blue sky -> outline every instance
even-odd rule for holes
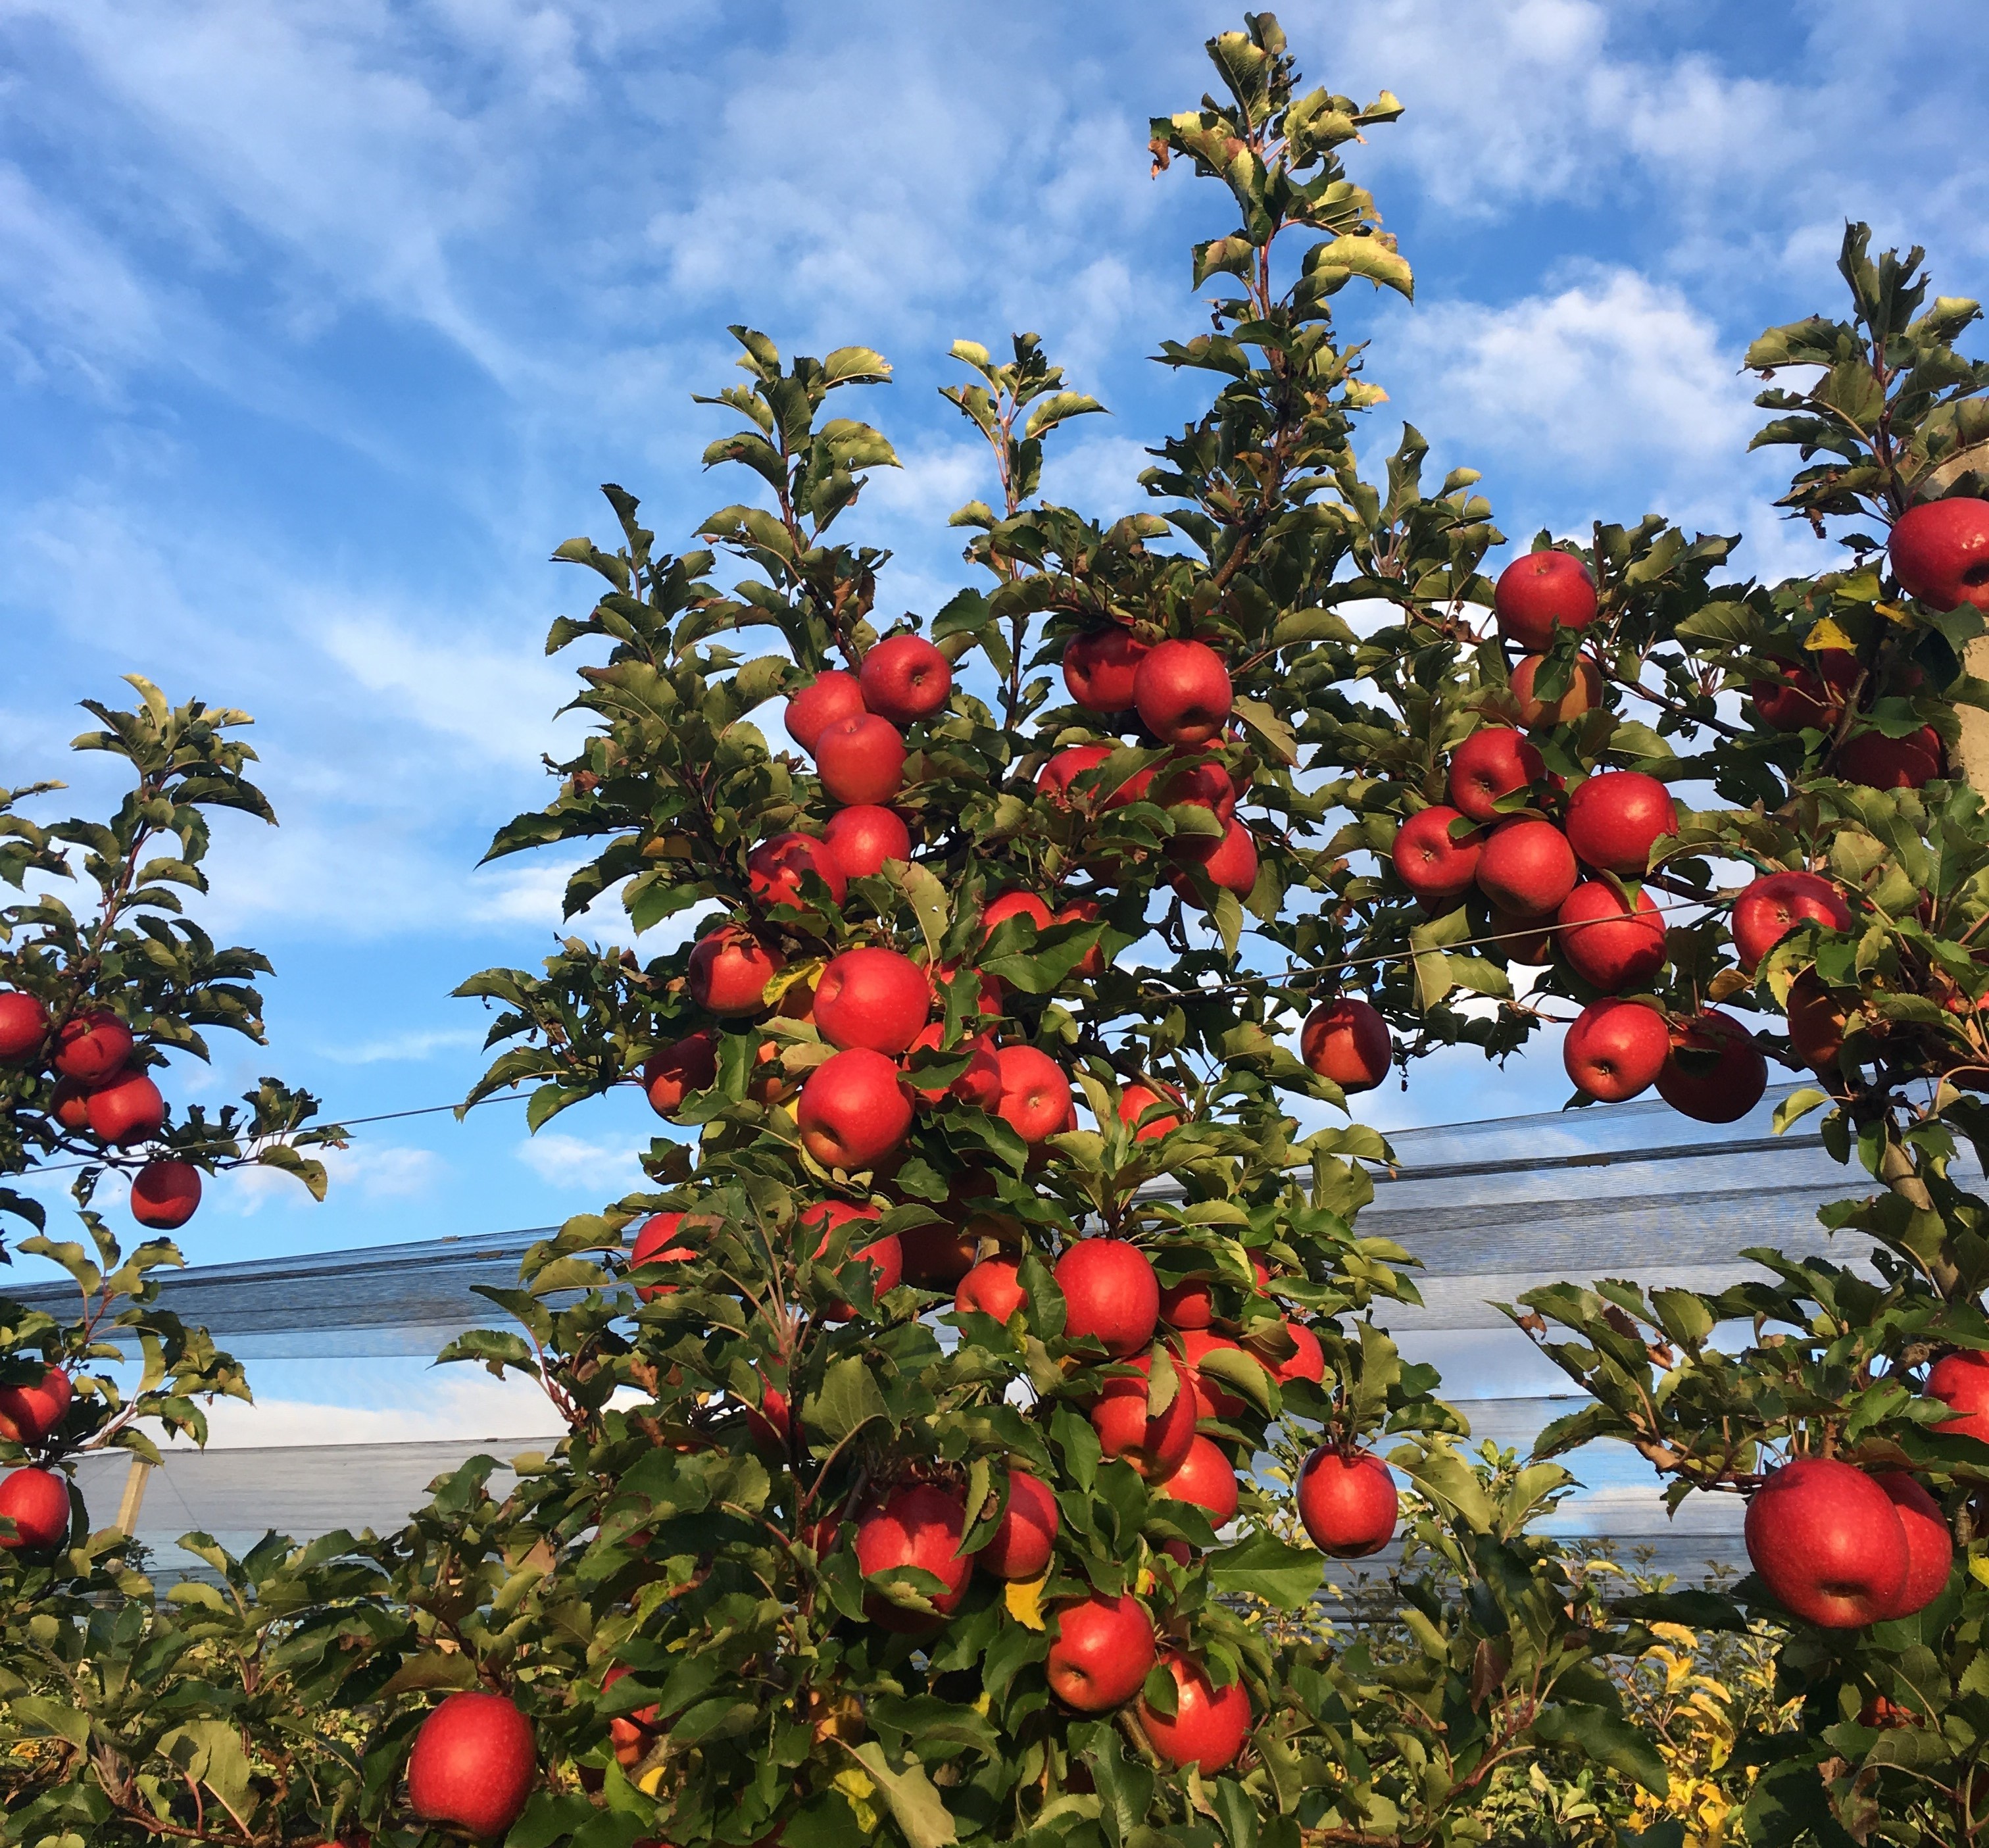
[[[121,672],[251,710],[280,832],[223,823],[207,921],[273,956],[269,1051],[224,1049],[212,1075],[176,1067],[174,1095],[225,1098],[274,1069],[350,1117],[452,1100],[479,1070],[479,1010],[447,993],[470,970],[541,956],[557,925],[561,863],[475,866],[493,826],[543,798],[539,753],[561,748],[568,670],[540,653],[547,621],[588,601],[585,581],[544,561],[561,538],[610,525],[595,484],[615,479],[639,493],[666,544],[738,490],[696,465],[723,421],[689,401],[727,379],[730,320],[764,327],[788,351],[873,344],[896,362],[896,383],[866,401],[907,465],[876,480],[849,525],[897,552],[883,606],[931,612],[965,577],[945,514],[990,487],[981,457],[937,392],[950,341],[1029,328],[1115,415],[1083,422],[1051,463],[1048,491],[1104,514],[1135,507],[1142,447],[1189,413],[1191,399],[1144,355],[1197,326],[1185,246],[1229,227],[1212,187],[1147,173],[1146,117],[1192,104],[1207,83],[1200,42],[1238,15],[1204,4],[664,5],[611,0],[293,0],[291,5],[0,1],[0,776],[71,775],[86,805],[104,796],[90,765],[63,761],[80,697],[115,697]],[[1831,264],[1847,215],[1930,249],[1943,293],[1979,293],[1989,279],[1989,161],[1977,137],[1989,19],[1977,5],[1482,4],[1377,1],[1281,12],[1307,76],[1364,99],[1391,87],[1408,114],[1350,156],[1418,273],[1417,305],[1349,292],[1344,323],[1391,394],[1370,434],[1377,457],[1411,417],[1448,465],[1478,465],[1509,534],[1657,510],[1706,530],[1748,531],[1743,565],[1772,575],[1814,555],[1768,509],[1777,466],[1743,455],[1754,420],[1737,358],[1759,327],[1837,303]],[[515,1107],[381,1125],[357,1141],[321,1209],[294,1191],[222,1185],[184,1239],[196,1262],[546,1222],[620,1193],[652,1121],[633,1095],[572,1113],[528,1146]],[[1496,1075],[1473,1060],[1432,1068],[1364,1114],[1391,1126],[1552,1107],[1567,1089],[1550,1047]]]

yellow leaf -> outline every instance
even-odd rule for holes
[[[879,1813],[871,1799],[876,1796],[876,1786],[869,1777],[861,1769],[853,1766],[839,1773],[832,1781],[832,1786],[846,1799],[859,1827],[866,1836],[875,1833],[879,1823]]]
[[[637,1781],[637,1787],[645,1795],[653,1797],[658,1795],[666,1767],[660,1764],[641,1774]]]
[[[1908,612],[1901,606],[1880,602],[1874,605],[1876,612],[1896,623],[1904,623],[1909,620]]]
[[[1833,618],[1825,617],[1814,626],[1805,638],[1804,646],[1807,651],[1818,652],[1828,649],[1853,650],[1856,644]]]
[[[1980,1582],[1989,1586],[1989,1557],[1981,1555],[1971,1555],[1967,1561],[1969,1574]]]
[[[1150,1594],[1156,1583],[1155,1575],[1150,1567],[1142,1566],[1136,1576],[1135,1594],[1144,1598]]]
[[[1005,1589],[1005,1604],[1011,1616],[1026,1627],[1040,1631],[1046,1628],[1041,1607],[1042,1595],[1048,1579],[1048,1573],[1034,1581],[1008,1582]]]

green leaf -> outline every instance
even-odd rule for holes
[[[826,1368],[821,1390],[808,1403],[803,1422],[810,1435],[826,1440],[825,1447],[834,1445],[874,1420],[889,1420],[889,1409],[874,1378],[862,1358],[852,1356],[834,1361]]]
[[[1606,1707],[1567,1702],[1545,1707],[1535,1716],[1531,1731],[1535,1737],[1547,1743],[1573,1748],[1597,1763],[1630,1776],[1653,1795],[1662,1797],[1669,1791],[1669,1780],[1663,1761],[1650,1737]]]
[[[910,1848],[954,1848],[958,1840],[954,1819],[917,1758],[907,1754],[900,1768],[893,1768],[886,1760],[882,1745],[874,1739],[852,1747],[842,1741],[876,1785]]]
[[[1311,1549],[1293,1545],[1267,1532],[1257,1532],[1236,1544],[1207,1555],[1210,1583],[1219,1592],[1255,1595],[1283,1609],[1303,1608],[1322,1588],[1325,1571],[1320,1555]]]

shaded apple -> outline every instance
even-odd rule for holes
[[[1766,1091],[1767,1061],[1751,1033],[1737,1019],[1716,1009],[1709,1009],[1670,1029],[1670,1051],[1655,1081],[1660,1096],[1681,1114],[1703,1122],[1721,1124],[1737,1121],[1754,1108]]]
[[[847,897],[847,878],[825,840],[806,834],[791,832],[775,835],[754,848],[747,861],[749,890],[762,905],[784,904],[798,907],[806,903],[802,893],[802,876],[811,873],[822,879],[835,904],[839,907]]]
[[[1534,695],[1535,681],[1547,659],[1543,655],[1530,655],[1516,664],[1510,673],[1508,683],[1517,704],[1521,723],[1530,730],[1547,729],[1569,723],[1603,704],[1604,685],[1599,668],[1585,656],[1576,660],[1567,689],[1552,701]]]
[[[68,1373],[60,1368],[50,1365],[39,1381],[29,1385],[0,1385],[0,1436],[27,1446],[39,1443],[57,1428],[73,1399],[73,1386]]]
[[[906,751],[903,737],[890,721],[868,713],[834,721],[821,733],[815,750],[818,773],[825,791],[834,802],[843,805],[877,805],[888,802],[902,788]]]
[[[1945,1403],[1961,1416],[1947,1418],[1931,1428],[1943,1436],[1964,1436],[1989,1445],[1989,1355],[1973,1350],[1957,1350],[1940,1358],[1929,1371],[1926,1395]]]
[[[1027,1302],[1027,1296],[1019,1282],[1019,1264],[1014,1260],[997,1256],[975,1262],[960,1280],[954,1299],[957,1312],[978,1311],[1004,1324]]]
[[[57,1034],[53,1064],[59,1074],[92,1087],[103,1084],[124,1067],[132,1053],[134,1043],[130,1030],[114,1015],[100,1009],[78,1015],[66,1022]]]
[[[202,1172],[192,1164],[174,1158],[148,1161],[133,1179],[129,1199],[130,1210],[137,1222],[151,1230],[173,1230],[185,1224],[198,1209],[202,1195]]]
[[[788,700],[784,716],[784,726],[792,740],[804,751],[813,754],[822,732],[832,724],[862,715],[866,709],[858,676],[839,670],[826,670]]]
[[[1506,726],[1487,725],[1471,734],[1452,753],[1448,785],[1450,803],[1469,818],[1486,824],[1497,819],[1499,799],[1528,788],[1544,776],[1544,765],[1537,748],[1520,732]]]
[[[1236,1472],[1227,1454],[1211,1438],[1194,1433],[1179,1465],[1156,1484],[1157,1492],[1164,1497],[1201,1507],[1218,1530],[1235,1518],[1239,1506],[1239,1486]]]
[[[1154,1481],[1166,1478],[1181,1464],[1195,1438],[1196,1408],[1192,1392],[1181,1378],[1164,1409],[1154,1413],[1150,1405],[1151,1353],[1136,1355],[1124,1363],[1138,1372],[1106,1378],[1089,1414],[1104,1458],[1123,1460],[1142,1477]]]
[[[692,951],[687,968],[687,985],[693,1002],[703,1010],[723,1017],[740,1017],[763,1012],[766,1006],[764,988],[782,965],[778,955],[737,925],[724,924],[700,938]]]
[[[651,1108],[666,1118],[680,1107],[687,1094],[709,1088],[715,1081],[717,1073],[717,1041],[709,1031],[700,1031],[657,1050],[642,1066],[642,1084]]]
[[[1910,1616],[1925,1608],[1947,1586],[1953,1558],[1953,1534],[1939,1503],[1914,1477],[1901,1470],[1875,1474],[1872,1479],[1893,1505],[1906,1539],[1909,1563],[1906,1580],[1898,1599],[1885,1611],[1886,1621]]]
[[[1388,1075],[1393,1054],[1392,1041],[1385,1019],[1371,1003],[1358,997],[1342,995],[1320,1003],[1308,1015],[1300,1030],[1299,1057],[1310,1069],[1337,1084],[1343,1092],[1351,1094],[1376,1088]]]
[[[146,1072],[127,1070],[89,1092],[86,1107],[90,1131],[107,1142],[119,1144],[146,1141],[158,1134],[164,1125],[166,1111],[165,1102],[158,1085]]]
[[[0,1514],[15,1523],[14,1534],[0,1538],[0,1549],[36,1554],[51,1552],[60,1546],[69,1534],[71,1521],[70,1493],[66,1477],[53,1471],[31,1468],[15,1469],[0,1480]]]
[[[1157,1141],[1181,1125],[1183,1121],[1179,1108],[1182,1104],[1181,1094],[1173,1087],[1162,1083],[1157,1090],[1145,1082],[1134,1081],[1127,1085],[1122,1091],[1116,1110],[1120,1121],[1133,1129],[1134,1141],[1142,1142]]]
[[[631,1272],[654,1263],[684,1262],[695,1259],[699,1253],[688,1244],[673,1243],[686,1216],[683,1212],[665,1212],[652,1216],[638,1229],[627,1264]],[[679,1287],[675,1283],[655,1283],[637,1287],[636,1294],[642,1301],[650,1301],[676,1292]]]
[[[1761,959],[1776,943],[1805,923],[1816,922],[1831,930],[1847,933],[1853,928],[1853,917],[1841,890],[1832,880],[1807,871],[1787,870],[1756,878],[1735,900],[1730,917],[1730,927],[1737,959],[1743,972],[1752,975]]]
[[[39,999],[18,990],[0,990],[0,1063],[22,1063],[38,1057],[47,1040],[49,1016]]]

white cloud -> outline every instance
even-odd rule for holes
[[[519,1143],[515,1151],[517,1158],[544,1181],[561,1187],[582,1184],[605,1197],[633,1189],[643,1182],[634,1145],[590,1140],[561,1131],[547,1129]]]
[[[481,1046],[485,1035],[477,1028],[411,1029],[347,1045],[317,1046],[317,1055],[339,1065],[368,1065],[375,1063],[424,1061],[441,1051]]]
[[[374,1202],[425,1198],[436,1192],[449,1172],[449,1163],[433,1150],[372,1141],[361,1132],[347,1148],[315,1151],[327,1169],[330,1188]],[[280,1206],[311,1206],[310,1197],[294,1178],[273,1169],[253,1166],[226,1171],[209,1182],[220,1209],[249,1217],[271,1202]]]

